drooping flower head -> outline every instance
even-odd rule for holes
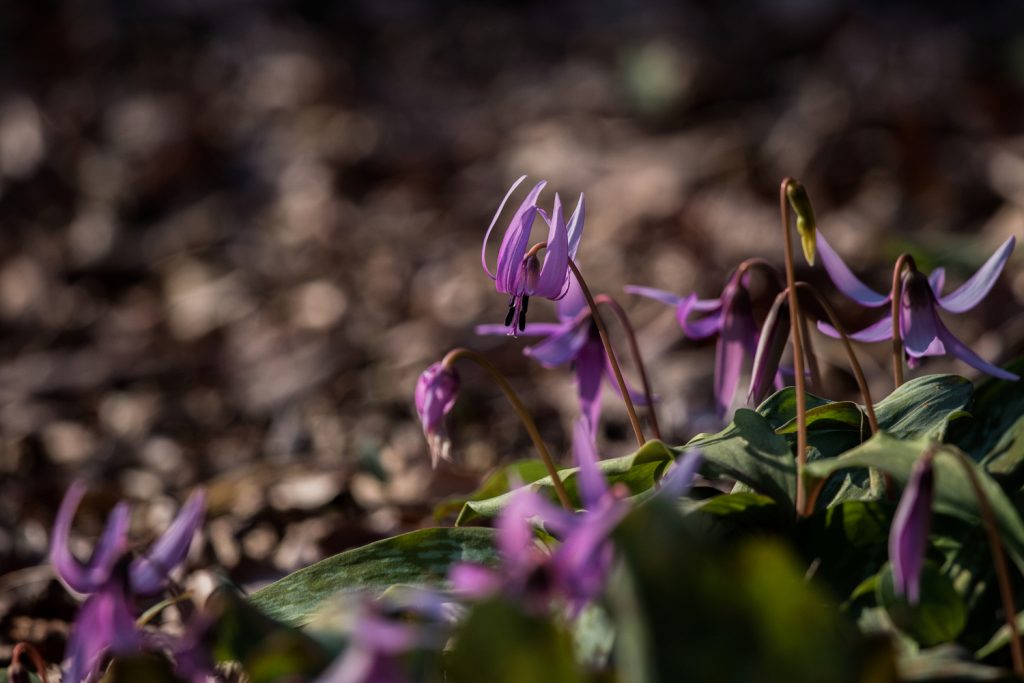
[[[950,354],[977,369],[998,378],[1016,381],[1019,377],[984,360],[948,330],[938,314],[940,309],[953,313],[962,313],[974,308],[991,290],[1015,246],[1015,238],[1010,236],[979,270],[960,287],[947,295],[942,294],[945,278],[945,270],[939,267],[928,277],[912,268],[903,274],[899,321],[900,333],[910,367],[916,367],[922,357]],[[816,240],[822,263],[836,287],[849,297],[866,307],[883,307],[891,302],[891,292],[885,296],[873,290],[856,277],[819,232]],[[881,319],[849,337],[864,342],[875,342],[893,339],[892,316],[886,315]],[[819,321],[818,326],[823,333],[838,338],[840,334],[830,325]]]
[[[83,564],[71,553],[68,543],[74,514],[85,493],[85,484],[77,480],[69,488],[58,511],[52,535],[50,558],[58,578],[73,591],[88,595],[70,632],[67,649],[69,664],[63,680],[73,683],[96,679],[105,652],[136,653],[146,642],[145,636],[136,629],[133,596],[149,596],[157,594],[167,586],[169,573],[185,560],[192,537],[202,522],[206,496],[202,489],[193,493],[166,531],[148,550],[133,559],[129,554],[128,531],[130,508],[126,503],[119,503],[110,514],[101,537],[89,561]]]
[[[693,294],[683,297],[661,290],[645,287],[627,286],[624,291],[656,300],[675,307],[677,320],[685,336],[696,341],[717,335],[714,375],[714,390],[718,416],[723,419],[731,407],[740,380],[744,359],[748,357],[752,359],[755,355],[759,337],[758,326],[754,318],[750,294],[748,289],[749,277],[748,268],[740,266],[728,279],[720,297],[716,299],[702,300]],[[693,319],[694,314],[707,314],[701,318]]]
[[[584,198],[581,193],[577,206],[568,223],[564,219],[560,197],[556,194],[550,215],[537,206],[537,200],[547,181],[537,183],[515,212],[500,245],[496,267],[493,272],[488,264],[486,251],[490,235],[510,196],[526,176],[522,176],[515,182],[502,201],[486,232],[482,248],[481,259],[484,270],[495,283],[498,292],[509,295],[508,311],[505,322],[509,335],[525,329],[528,305],[531,295],[559,301],[566,293],[571,276],[568,261],[576,256],[584,224]],[[549,228],[547,242],[530,247],[530,236],[534,221],[538,215],[547,223]],[[542,244],[546,253],[542,264],[537,256]]]
[[[415,391],[415,405],[431,452],[432,464],[435,468],[441,458],[450,459],[450,444],[444,423],[444,418],[452,409],[455,403],[460,383],[458,375],[454,368],[439,362],[428,367],[418,379]]]
[[[916,604],[920,596],[920,576],[924,561],[930,527],[932,502],[934,497],[935,477],[933,466],[934,455],[930,452],[916,462],[898,505],[891,527],[888,547],[894,580],[895,591],[899,595],[905,595],[909,603]]]
[[[576,279],[571,277],[566,295],[557,304],[556,309],[559,323],[527,323],[521,331],[524,335],[546,337],[537,344],[524,348],[523,353],[548,368],[571,364],[575,371],[577,388],[581,411],[590,421],[591,429],[596,430],[601,410],[601,393],[602,377],[618,391],[619,387],[581,288]],[[506,328],[500,325],[478,325],[475,333],[483,335],[506,334]],[[648,401],[643,393],[626,386],[635,405],[645,405]]]

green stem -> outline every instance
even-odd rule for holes
[[[894,385],[897,389],[904,383],[903,364],[903,347],[900,326],[900,310],[902,295],[902,276],[905,268],[916,270],[915,261],[910,254],[904,253],[899,256],[894,267],[891,292],[892,342],[892,361]]]

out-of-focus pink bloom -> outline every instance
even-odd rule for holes
[[[132,653],[143,647],[145,636],[135,628],[134,608],[131,597],[153,595],[165,589],[169,572],[184,561],[192,537],[201,524],[205,507],[205,492],[199,489],[191,496],[165,533],[144,553],[132,561],[127,554],[130,507],[120,502],[109,515],[104,531],[88,562],[82,564],[70,551],[68,544],[74,514],[85,493],[85,484],[77,480],[69,488],[58,511],[52,535],[50,555],[57,576],[73,591],[88,595],[72,628],[67,647],[68,668],[63,678],[70,683],[95,680],[104,655],[109,651],[116,653]]]

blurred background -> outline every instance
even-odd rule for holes
[[[718,426],[711,409],[712,344],[683,341],[670,309],[621,294],[627,282],[716,297],[731,269],[751,255],[779,262],[777,184],[788,174],[804,181],[829,240],[871,285],[885,288],[894,256],[911,248],[926,271],[941,261],[957,285],[1010,235],[1021,236],[1024,195],[1024,10],[1011,1],[983,5],[815,0],[709,2],[373,0],[284,2],[279,0],[71,0],[64,2],[7,2],[0,6],[0,642],[42,640],[57,659],[74,605],[43,565],[53,516],[69,481],[84,477],[92,489],[76,520],[78,552],[88,550],[116,498],[136,500],[135,532],[143,542],[162,530],[190,488],[202,482],[212,491],[209,522],[191,563],[251,586],[357,544],[429,523],[436,501],[470,489],[496,464],[531,455],[529,440],[498,390],[470,365],[451,421],[455,460],[434,473],[410,399],[417,374],[456,344],[483,350],[511,376],[553,447],[564,455],[577,409],[570,371],[544,371],[520,355],[526,340],[473,336],[474,324],[502,322],[507,303],[480,270],[480,240],[502,195],[519,174],[545,179],[566,198],[587,192],[587,222],[579,260],[593,288],[616,295],[633,315],[659,396],[662,429],[673,443]],[[1016,257],[986,303],[973,314],[946,321],[984,357],[1003,362],[1022,350],[1024,274]],[[610,393],[600,442],[606,458],[631,451],[625,413]],[[820,340],[830,398],[854,397],[838,347]],[[859,347],[877,397],[889,391],[887,344]],[[855,330],[873,317],[844,303],[818,270],[806,269]],[[924,369],[976,375],[969,367],[939,359]],[[536,302],[530,319],[553,319],[552,305]]]

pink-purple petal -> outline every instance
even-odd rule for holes
[[[560,197],[556,192],[552,214],[552,218],[547,241],[546,253],[535,290],[528,293],[551,299],[556,299],[565,294],[565,283],[568,276],[568,264],[569,246],[567,229],[564,219]]]
[[[709,300],[705,301],[692,297],[680,303],[676,312],[677,320],[685,336],[693,340],[702,340],[720,333],[724,322],[724,314],[721,308],[721,300]],[[690,320],[690,315],[695,311],[713,311],[711,315],[695,320]]]
[[[85,494],[86,486],[82,481],[75,481],[68,489],[58,511],[51,537],[50,558],[58,577],[70,588],[79,593],[93,593],[108,581],[114,566],[127,548],[127,535],[130,518],[130,507],[125,503],[119,503],[109,515],[102,535],[88,563],[83,566],[71,552],[69,546],[70,531],[76,510]]]
[[[568,252],[569,258],[575,259],[580,244],[585,222],[585,203],[584,194],[581,193],[576,207],[568,222]]]
[[[575,422],[572,448],[575,463],[578,469],[577,476],[578,489],[583,507],[588,510],[593,510],[602,504],[609,491],[608,483],[598,466],[599,458],[594,442],[594,436],[588,418],[582,417]]]
[[[892,338],[892,317],[887,315],[866,328],[848,335],[853,340],[868,343],[883,341]],[[835,328],[827,323],[819,321],[816,326],[822,333],[834,338],[840,338],[841,336]]]
[[[555,333],[551,334],[536,345],[524,348],[523,353],[548,368],[556,367],[567,363],[575,358],[589,337],[589,319],[585,318],[578,322],[568,323],[563,323]]]
[[[522,294],[526,283],[521,276],[523,258],[528,248],[532,226],[537,213],[536,203],[540,193],[546,185],[546,181],[540,181],[531,191],[523,201],[511,221],[500,246],[495,274],[498,291],[515,295]]]
[[[924,563],[931,518],[931,510],[934,487],[934,474],[931,457],[925,457],[916,463],[901,498],[892,522],[888,546],[896,593],[907,597],[908,602],[916,605],[920,596],[920,576]]]
[[[577,390],[582,413],[590,421],[592,429],[596,429],[600,418],[601,406],[601,382],[606,360],[606,355],[600,342],[591,340],[582,347],[576,357],[575,362]]]
[[[928,279],[934,294],[937,298],[940,297],[945,281],[945,269],[941,267],[937,267],[929,276]]]
[[[507,192],[494,215],[490,224],[485,234],[481,252],[481,263],[486,273],[493,281],[496,276],[490,269],[488,264],[486,251],[490,235],[496,223],[508,200],[519,185],[528,177],[524,175],[518,178]]]
[[[623,290],[627,293],[637,295],[652,299],[673,307],[678,306],[684,299],[684,298],[667,291],[654,288],[634,285],[626,285]],[[692,294],[685,298],[690,298],[696,299],[696,295]]]
[[[986,361],[979,356],[965,344],[953,335],[939,319],[938,324],[938,334],[948,352],[974,368],[997,378],[1010,381],[1018,381],[1021,377]]]
[[[157,593],[165,587],[169,573],[185,560],[195,532],[201,527],[205,511],[206,494],[204,489],[199,489],[190,496],[168,528],[146,553],[132,561],[129,572],[131,589],[138,595],[149,595]]]
[[[1000,247],[972,277],[960,287],[948,295],[938,299],[939,305],[947,311],[955,313],[961,313],[969,310],[976,306],[988,293],[994,285],[1002,271],[1015,246],[1015,237],[1011,236]]]
[[[889,295],[882,295],[873,290],[857,278],[824,237],[820,229],[817,233],[817,248],[822,263],[836,287],[847,296],[867,307],[881,307],[890,301]]]

